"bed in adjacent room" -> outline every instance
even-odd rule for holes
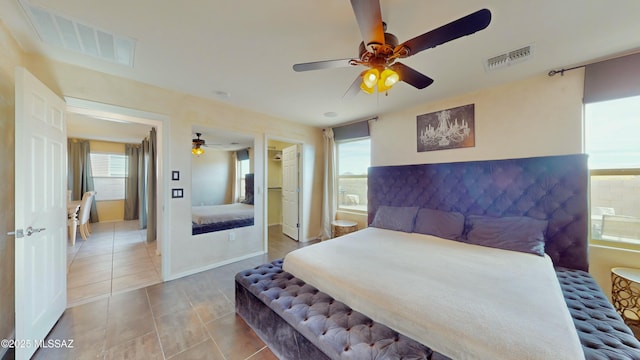
[[[192,206],[192,235],[224,230],[254,225],[254,181],[253,174],[247,174],[245,177],[245,197],[243,201],[237,203],[217,205],[197,206]]]
[[[585,154],[522,159],[380,167],[371,168],[369,174],[369,228],[291,252],[283,260],[239,273],[236,277],[236,310],[281,359],[515,359],[640,359],[640,345],[588,273],[587,248],[588,215],[587,206],[588,173]]]

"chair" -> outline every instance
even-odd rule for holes
[[[602,238],[608,240],[613,240],[629,242],[636,242],[640,241],[640,218],[618,215],[608,215],[603,215]]]
[[[88,191],[83,194],[82,198],[79,212],[78,217],[79,228],[82,239],[86,241],[88,236],[90,235],[89,221],[92,202],[95,196],[95,191]]]

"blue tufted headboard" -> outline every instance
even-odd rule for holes
[[[578,154],[517,159],[430,164],[370,167],[368,179],[368,224],[372,222],[378,207],[382,205],[397,206],[416,206],[447,211],[458,211],[465,215],[510,216],[525,216],[548,220],[545,251],[557,266],[588,271],[587,249],[588,245],[588,210],[587,203],[588,179],[587,154]]]

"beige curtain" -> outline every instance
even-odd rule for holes
[[[322,209],[322,216],[321,237],[323,240],[331,238],[332,231],[332,222],[335,218],[336,212],[336,205],[335,190],[336,186],[335,182],[336,166],[336,160],[334,134],[332,128],[327,128],[323,130],[324,146],[324,186]]]

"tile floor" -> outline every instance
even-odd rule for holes
[[[138,228],[138,221],[123,221],[119,222],[97,223],[91,224],[92,233],[85,242],[78,234],[74,247],[69,241],[67,249],[67,262],[68,266],[67,283],[67,300],[68,306],[73,306],[102,298],[114,294],[143,287],[161,282],[161,257],[156,255],[156,242],[146,244],[146,231]]]
[[[39,349],[33,359],[200,359],[229,360],[240,359],[263,360],[276,358],[265,345],[235,312],[234,277],[237,272],[281,257],[302,245],[282,235],[279,227],[270,227],[269,254],[252,258],[172,281],[161,283],[130,291],[118,293],[76,306],[67,309],[47,338],[57,340],[73,339],[73,349]]]

